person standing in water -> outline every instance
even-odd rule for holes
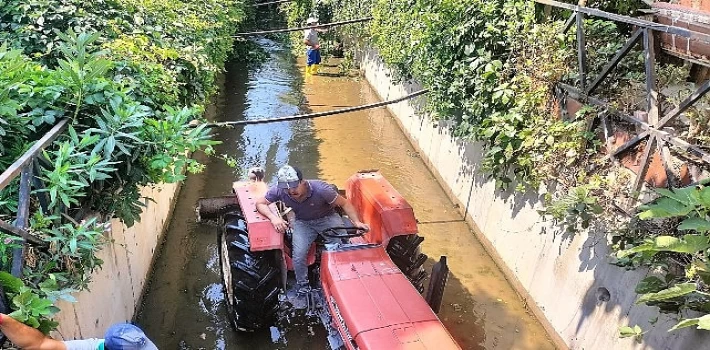
[[[317,74],[321,60],[320,47],[318,35],[319,30],[313,27],[318,24],[318,19],[314,17],[309,17],[306,22],[309,27],[312,27],[304,31],[304,42],[307,48],[306,53],[307,61],[306,74]]]

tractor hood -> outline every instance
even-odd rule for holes
[[[321,277],[329,306],[342,333],[347,332],[359,349],[435,349],[439,350],[460,348],[422,297],[395,265],[381,246],[371,246],[341,251],[324,252],[322,259]],[[348,343],[348,336],[343,336],[344,340]]]

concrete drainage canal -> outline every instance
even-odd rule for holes
[[[462,349],[554,349],[553,345],[540,324],[530,313],[492,261],[386,109],[379,108],[317,119],[242,126],[217,130],[221,144],[215,150],[236,160],[237,168],[231,168],[221,159],[204,159],[207,166],[203,173],[189,176],[182,188],[162,247],[156,259],[150,284],[137,320],[161,349],[328,349],[327,332],[319,323],[297,322],[285,328],[272,327],[251,333],[236,332],[230,325],[221,281],[218,242],[220,227],[197,223],[194,208],[198,198],[223,196],[231,193],[232,182],[244,177],[244,170],[255,165],[265,167],[267,182],[274,183],[277,168],[287,162],[301,167],[306,178],[317,178],[343,186],[351,175],[362,169],[378,169],[412,206],[418,221],[419,234],[423,237],[422,251],[430,257],[424,266],[429,271],[438,256],[447,255],[450,273],[439,317]],[[221,92],[207,112],[215,122],[245,120],[323,111],[372,103],[380,100],[367,83],[356,76],[341,74],[336,58],[325,62],[322,75],[305,77],[302,56],[295,60],[285,45],[266,39],[257,40],[272,56],[257,69],[237,63],[228,64]]]

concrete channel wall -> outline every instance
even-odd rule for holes
[[[646,271],[628,271],[608,264],[607,232],[586,232],[571,236],[558,233],[558,229],[542,220],[537,211],[541,208],[541,193],[520,193],[496,191],[493,181],[487,180],[480,172],[482,150],[480,144],[458,140],[453,137],[445,122],[433,120],[422,111],[423,99],[416,99],[388,106],[416,150],[462,213],[490,254],[560,348],[596,350],[619,349],[710,349],[710,332],[691,329],[667,332],[677,321],[665,315],[659,315],[657,308],[634,305],[637,296],[634,291],[636,284],[645,277]],[[357,56],[362,73],[383,99],[396,98],[420,89],[416,83],[396,83],[392,74],[374,50],[362,50]],[[641,343],[629,338],[619,339],[619,326],[637,324],[647,331]]]
[[[169,220],[179,185],[175,184],[167,184],[152,188],[143,188],[142,195],[155,201],[145,200],[146,206],[139,222],[128,228],[117,219],[112,220],[109,238],[112,242],[101,251],[99,256],[104,262],[102,269],[94,273],[88,290],[76,294],[77,303],[62,302],[58,305],[61,310],[56,319],[60,325],[55,338],[68,340],[92,337],[102,338],[106,329],[113,323],[131,321],[141,298],[157,247],[161,240],[163,231]]]

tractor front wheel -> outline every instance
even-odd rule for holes
[[[273,251],[257,252],[251,252],[249,246],[249,240],[245,221],[238,215],[228,216],[228,220],[220,237],[220,260],[228,317],[233,327],[240,331],[251,331],[270,326],[275,322],[275,316],[278,309],[278,295],[280,291],[280,284],[279,280],[280,272]]]
[[[425,254],[421,253],[421,243],[425,239],[416,234],[397,236],[391,238],[387,247],[387,251],[393,261],[405,276],[406,275],[414,287],[421,293],[424,291],[424,281],[427,275],[423,265],[427,258]]]

